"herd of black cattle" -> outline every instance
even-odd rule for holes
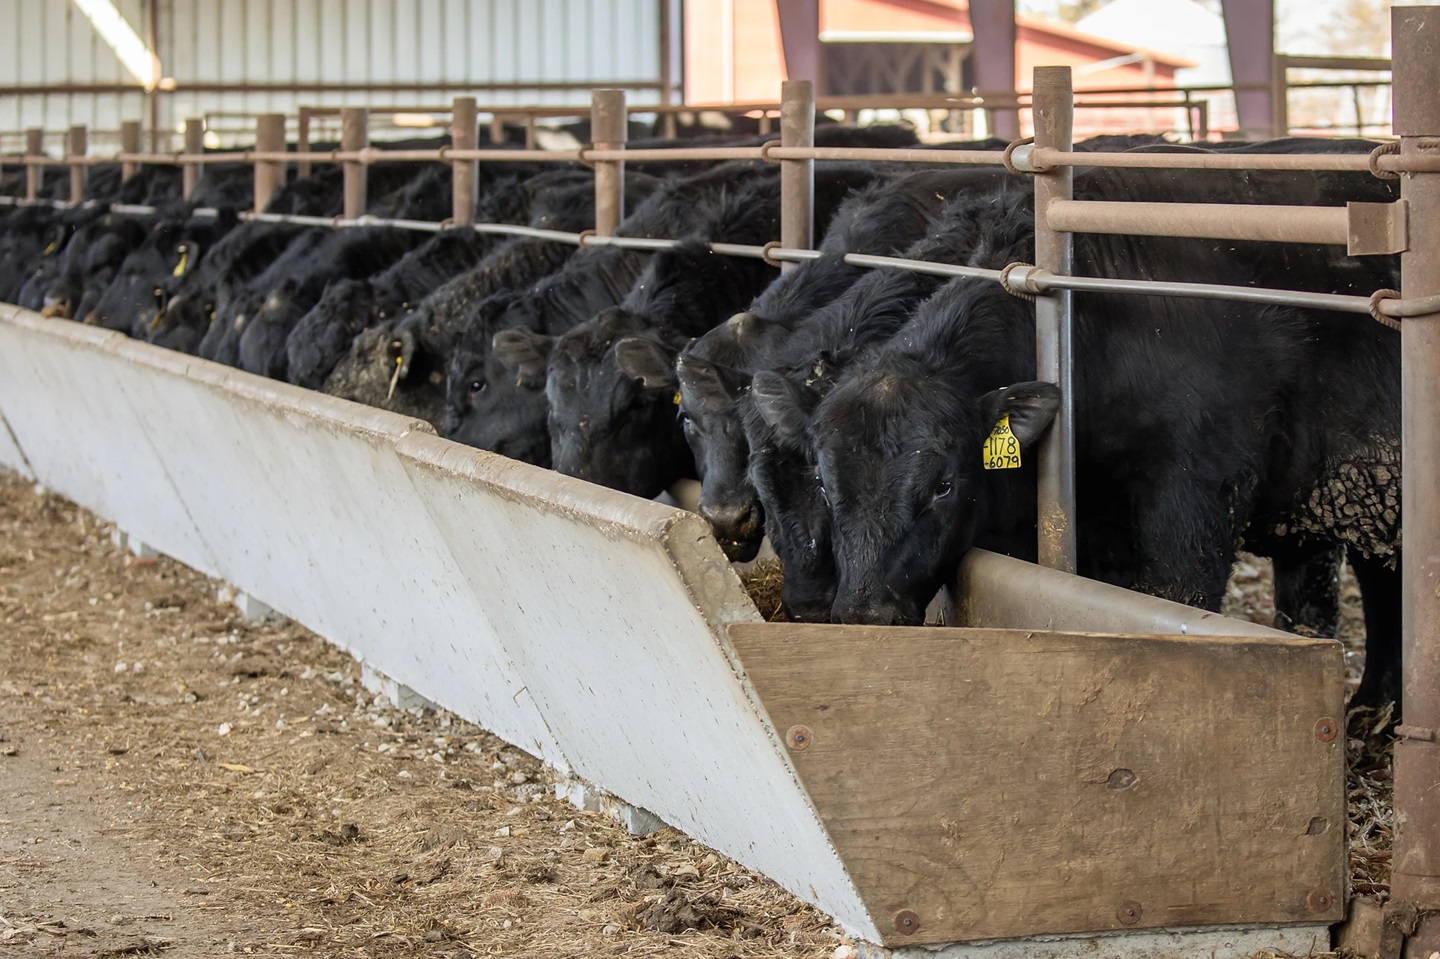
[[[766,533],[784,564],[783,602],[796,619],[914,624],[971,545],[1033,559],[1037,519],[1033,443],[1057,413],[1058,388],[1035,380],[1034,308],[991,282],[847,265],[844,252],[863,252],[994,268],[1034,260],[1032,185],[998,168],[815,164],[814,209],[821,256],[782,274],[764,261],[710,253],[710,240],[759,245],[778,237],[779,177],[774,163],[629,163],[621,235],[683,239],[672,251],[648,252],[452,230],[429,234],[380,225],[340,230],[237,220],[252,201],[250,169],[211,165],[190,201],[180,201],[178,171],[150,166],[121,184],[117,168],[93,167],[86,190],[92,207],[0,207],[0,299],[430,421],[449,438],[649,498],[686,476],[702,480],[700,509],[731,559],[752,558]],[[1204,608],[1218,609],[1237,548],[1274,558],[1280,620],[1322,636],[1336,629],[1339,564],[1348,557],[1364,593],[1368,669],[1355,701],[1375,705],[1399,694],[1399,335],[1363,316],[1193,298],[1075,294],[1078,521],[1083,574]],[[1348,258],[1340,247],[1077,235],[1076,273],[1362,294],[1398,286],[1398,257]],[[1368,174],[1081,170],[1074,181],[1077,198],[1322,205],[1394,199],[1398,188]],[[480,163],[476,220],[580,231],[594,225],[593,172],[576,164]],[[451,213],[449,167],[377,164],[368,171],[371,215],[438,221]],[[332,166],[288,182],[267,207],[270,212],[333,216],[341,211],[341,172]],[[903,129],[821,127],[823,143],[906,146],[914,139]],[[1369,141],[1281,141],[1211,148],[1259,152],[1366,152]],[[1102,138],[1079,149],[1187,150],[1149,138]],[[1018,441],[1019,457],[981,462],[990,435]],[[151,217],[110,212],[110,203],[152,204]],[[0,193],[21,192],[13,175]]]

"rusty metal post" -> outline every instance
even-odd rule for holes
[[[1403,319],[1401,333],[1402,440],[1404,549],[1402,558],[1403,688],[1404,717],[1394,754],[1395,822],[1392,904],[1416,906],[1423,916],[1403,955],[1429,957],[1440,945],[1440,853],[1440,693],[1440,493],[1440,314]],[[1402,156],[1440,156],[1440,62],[1433,56],[1432,39],[1440,27],[1440,7],[1396,7],[1392,9],[1394,90],[1393,123]],[[1440,294],[1440,264],[1433,253],[1440,242],[1440,173],[1404,174],[1401,194],[1410,209],[1408,247],[1401,260],[1403,295],[1406,299]]]
[[[367,197],[367,167],[357,160],[347,160],[343,165],[343,216],[348,219],[356,219],[364,213]],[[341,150],[347,152],[360,151],[368,145],[368,111],[363,108],[346,107],[341,110],[342,133],[341,138]]]
[[[120,135],[120,148],[122,153],[139,154],[143,148],[143,125],[138,121],[122,121]],[[121,165],[122,182],[135,175],[139,170],[139,164],[133,161],[123,161]]]
[[[612,150],[624,149],[628,132],[628,118],[624,90],[597,90],[592,92],[592,138],[595,149]],[[597,160],[595,164],[596,234],[602,236],[613,235],[624,214],[624,161]]]
[[[257,161],[254,165],[254,207],[257,212],[263,211],[273,196],[285,183],[285,162]],[[283,114],[262,114],[256,118],[256,138],[255,149],[260,152],[277,152],[286,150],[285,131],[285,118]]]
[[[66,140],[66,156],[71,159],[69,181],[69,203],[78,204],[83,200],[88,168],[83,162],[77,162],[88,153],[88,131],[84,125],[76,125],[69,129]]]
[[[1072,327],[1073,323],[1072,294],[1067,291],[1057,291],[1036,298],[1036,378],[1058,385],[1062,401],[1055,421],[1039,443],[1038,474],[1039,564],[1073,573],[1076,568]],[[1072,147],[1073,115],[1073,89],[1069,66],[1047,66],[1034,69],[1032,106],[1036,149],[1047,147],[1067,151]],[[1050,228],[1046,208],[1053,201],[1073,198],[1073,167],[1065,166],[1034,174],[1036,266],[1056,274],[1072,273],[1073,236]]]
[[[780,240],[782,248],[812,249],[814,237],[813,210],[814,184],[813,180],[814,160],[781,160],[781,233]],[[808,80],[787,80],[782,83],[780,122],[782,147],[814,147],[814,84]],[[781,269],[787,271],[797,267],[795,263],[783,263]]]
[[[204,152],[204,143],[205,121],[201,118],[187,118],[185,122],[183,152],[187,154],[198,155]],[[203,173],[203,165],[199,160],[182,164],[182,185],[183,195],[187,200],[191,197]]]
[[[452,221],[458,225],[468,225],[474,222],[478,166],[475,160],[455,160],[452,169]],[[456,97],[452,102],[452,117],[450,134],[452,147],[457,150],[476,149],[478,137],[476,98],[472,97]]]
[[[38,198],[43,181],[44,167],[32,164],[26,166],[26,199],[32,201]],[[43,155],[43,130],[36,128],[26,129],[26,146],[25,153],[28,158],[36,158]]]
[[[297,123],[297,152],[304,154],[310,151],[310,133],[313,114],[311,108],[302,106],[298,108]],[[307,160],[301,160],[297,162],[297,176],[303,177],[311,175],[313,165]]]

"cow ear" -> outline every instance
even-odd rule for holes
[[[492,349],[497,359],[508,368],[518,371],[524,378],[535,378],[544,376],[549,354],[557,338],[519,328],[512,328],[495,333],[492,343]]]
[[[746,372],[681,353],[677,361],[678,380],[683,384],[683,391],[697,402],[701,410],[708,413],[718,412],[726,408],[750,386],[750,377]]]
[[[58,252],[63,245],[66,238],[65,226],[59,224],[53,224],[45,231],[43,242],[42,256],[49,256]]]
[[[760,371],[753,376],[751,386],[752,400],[764,421],[784,440],[795,441],[803,437],[810,417],[819,398],[819,394],[774,371]]]
[[[662,389],[673,390],[676,384],[675,355],[669,348],[646,337],[627,337],[618,341],[615,346],[617,366],[623,375],[640,380],[645,389]]]
[[[1037,381],[1016,384],[993,391],[981,398],[981,408],[986,428],[995,425],[1003,416],[1008,416],[1010,429],[1023,447],[1030,446],[1039,437],[1055,418],[1060,404],[1060,390],[1052,383]]]

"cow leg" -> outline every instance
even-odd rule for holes
[[[1399,557],[1395,556],[1393,569],[1381,558],[1361,556],[1357,551],[1350,550],[1349,560],[1361,590],[1366,630],[1366,651],[1362,681],[1350,700],[1350,708],[1369,707],[1378,709],[1391,702],[1395,704],[1394,718],[1398,721],[1401,711],[1401,613],[1402,595]]]
[[[1339,575],[1344,551],[1331,544],[1326,544],[1321,548],[1278,548],[1270,551],[1274,574],[1275,627],[1309,636],[1331,638],[1335,636],[1339,617]]]

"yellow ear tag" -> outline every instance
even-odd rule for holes
[[[985,470],[1021,468],[1020,444],[1010,427],[1008,414],[1005,414],[998,422],[983,444],[982,456],[983,466]]]
[[[59,246],[59,240],[56,239],[51,241],[42,251],[42,256],[48,256],[56,251]]]
[[[682,401],[682,397],[680,391],[675,391],[673,398],[673,405],[680,406]]]
[[[178,277],[184,275],[188,261],[189,249],[182,246],[180,258],[172,273],[173,276]]]

